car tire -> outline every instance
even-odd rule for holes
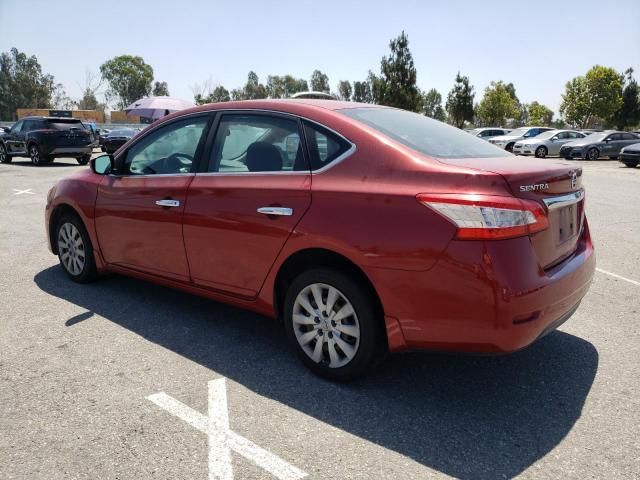
[[[539,146],[535,151],[535,157],[540,158],[545,158],[548,152],[547,148],[544,146]]]
[[[97,275],[97,271],[90,238],[83,223],[79,217],[74,214],[66,213],[61,216],[56,225],[54,241],[56,242],[59,261],[64,271],[74,282],[81,283],[87,283],[96,279]]]
[[[627,167],[630,168],[635,168],[640,162],[636,161],[625,161],[621,162]]]
[[[374,365],[383,352],[381,341],[381,327],[383,320],[371,293],[350,277],[337,270],[326,268],[315,268],[304,272],[294,279],[286,293],[284,308],[284,322],[288,339],[305,365],[316,374],[334,381],[346,381],[358,377]],[[319,294],[320,305],[316,302]]]
[[[88,155],[85,155],[76,159],[79,165],[87,165],[89,162],[91,158],[91,154],[86,154]]]
[[[514,143],[510,143],[505,146],[505,150],[509,152],[513,152]]]
[[[39,148],[37,144],[33,143],[28,146],[28,151],[31,162],[34,166],[40,166],[43,164],[47,163],[45,158],[42,156]]]
[[[616,156],[610,156],[608,157],[612,160],[617,160],[619,158],[616,154]]]
[[[594,161],[598,159],[599,157],[599,152],[597,148],[591,148],[587,151],[586,158],[584,159]]]
[[[11,163],[12,159],[12,156],[7,153],[6,148],[4,144],[0,144],[0,163],[7,164],[7,163]]]

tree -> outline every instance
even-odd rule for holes
[[[623,102],[622,95],[622,89],[623,81],[620,75],[612,68],[595,65],[583,76],[576,77],[566,84],[562,102],[560,106],[560,111],[570,125],[587,128],[598,118],[604,121],[612,120],[615,114],[621,107]]]
[[[369,82],[365,81],[364,82],[358,81],[353,81],[353,92],[352,99],[354,102],[367,103],[372,103],[372,96]]]
[[[371,100],[369,103],[381,104],[384,98],[385,83],[382,78],[377,76],[371,71],[369,71],[366,82],[367,82]]]
[[[209,98],[207,103],[226,102],[231,100],[229,91],[225,88],[220,85],[214,89]]]
[[[161,81],[163,82],[155,81],[154,84],[152,92],[153,97],[154,96],[170,96],[169,92],[167,82]]]
[[[312,91],[329,93],[330,91],[329,80],[328,76],[319,70],[314,70],[311,76],[310,82],[310,86]]]
[[[586,128],[589,124],[591,116],[589,97],[586,80],[583,76],[578,76],[569,81],[565,86],[565,92],[562,96],[562,101],[559,109],[566,122],[573,127]]]
[[[485,90],[484,96],[477,108],[477,114],[482,124],[490,126],[504,126],[508,118],[518,118],[520,115],[519,105],[516,99],[514,90],[501,81],[495,82],[493,80]]]
[[[627,127],[638,125],[640,122],[640,89],[637,82],[633,76],[634,69],[630,68],[625,71],[625,85],[622,94],[622,104],[614,116],[614,123],[619,130],[622,130]]]
[[[91,110],[104,111],[106,107],[105,103],[100,103],[97,98],[98,89],[99,89],[102,83],[102,79],[95,73],[87,69],[85,72],[85,78],[84,85],[80,85],[82,93],[82,97],[76,103],[77,108],[81,110]]]
[[[379,79],[373,75],[372,81],[375,86],[372,90],[379,99],[378,103],[385,105],[412,111],[420,111],[422,104],[422,98],[417,85],[417,73],[409,46],[408,37],[403,30],[398,37],[392,40],[389,45],[391,51],[389,55],[381,59],[381,75]]]
[[[435,88],[431,88],[423,97],[423,104],[424,114],[429,117],[433,118],[437,120],[444,121],[446,118],[445,112],[442,106],[442,96]]]
[[[342,80],[343,81],[339,81],[338,86],[338,90],[339,98],[344,101],[350,101],[353,91],[352,87],[350,82]]]
[[[474,98],[475,96],[473,87],[469,84],[469,78],[461,75],[459,71],[456,76],[454,86],[447,96],[446,109],[454,125],[461,129],[464,125],[464,121],[473,121],[474,111]]]
[[[546,106],[535,101],[526,106],[526,109],[528,117],[527,125],[532,126],[551,126],[553,117],[553,111]]]
[[[102,77],[108,84],[109,88],[106,94],[108,100],[114,100],[114,106],[122,110],[135,101],[148,95],[152,92],[153,68],[144,62],[143,58],[138,56],[122,55],[113,58],[104,63],[100,66],[100,70]]]
[[[36,56],[30,57],[14,48],[7,52],[3,52],[0,56],[0,119],[16,120],[17,108],[50,108],[52,104],[52,98],[58,88],[52,75],[44,74]]]
[[[259,82],[259,76],[253,71],[249,71],[247,78],[247,82],[241,92],[239,99],[247,100],[256,99],[262,99],[267,98],[267,91],[265,86]]]
[[[76,104],[71,97],[68,96],[62,84],[58,83],[54,87],[51,104],[53,108],[60,110],[70,110],[74,108]]]
[[[297,79],[290,75],[278,76],[269,75],[267,78],[266,90],[268,98],[288,98],[299,92],[308,90],[308,85],[306,80],[302,79]]]
[[[206,87],[207,89],[200,92],[194,94],[194,99],[196,104],[200,105],[208,103],[225,102],[231,100],[230,94],[228,90],[222,86],[218,85],[211,91],[210,87]]]

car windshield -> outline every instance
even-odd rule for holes
[[[136,134],[137,133],[135,130],[131,129],[121,129],[117,130],[113,130],[107,134],[109,135],[107,136],[132,136]]]
[[[604,140],[609,134],[607,133],[593,133],[585,137],[591,142],[599,142]]]
[[[85,129],[85,126],[79,121],[52,120],[46,120],[47,128],[52,129],[65,131],[63,130],[69,130],[73,128],[78,129]]]
[[[474,129],[470,130],[467,132],[475,136],[479,134],[483,129],[479,128]]]
[[[520,128],[513,130],[506,134],[506,135],[513,136],[523,136],[531,129],[527,128]]]
[[[510,156],[511,154],[479,138],[469,135],[462,130],[422,115],[402,110],[390,108],[373,108],[357,108],[337,110],[342,114],[367,125],[414,150],[430,156],[444,158],[484,158],[504,156]]]
[[[559,133],[559,132],[555,130],[551,130],[551,131],[544,132],[540,134],[536,137],[536,140],[542,140],[550,138]]]

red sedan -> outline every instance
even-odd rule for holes
[[[86,283],[104,272],[115,272],[163,284],[282,319],[293,347],[311,370],[334,379],[348,379],[360,374],[387,350],[426,349],[490,353],[518,351],[570,318],[588,289],[595,269],[595,257],[585,213],[581,169],[560,161],[543,162],[517,157],[455,128],[414,113],[372,105],[306,99],[235,102],[207,105],[167,116],[124,145],[113,155],[92,159],[91,168],[62,180],[49,192],[45,213],[50,246],[71,280]]]

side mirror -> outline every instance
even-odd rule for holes
[[[108,173],[113,170],[114,160],[112,156],[108,154],[104,154],[106,155],[101,155],[90,160],[90,167],[93,172],[99,175],[104,175]]]

